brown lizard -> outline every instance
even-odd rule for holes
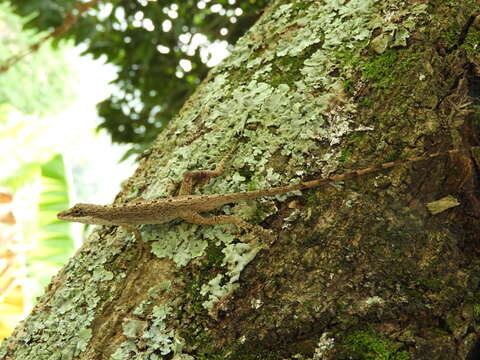
[[[221,160],[214,170],[196,171],[186,172],[178,196],[153,200],[145,200],[133,203],[105,205],[84,204],[80,203],[67,210],[61,212],[56,216],[61,220],[96,225],[111,225],[122,226],[133,232],[138,240],[142,238],[135,225],[148,224],[162,224],[178,218],[194,224],[205,225],[226,224],[231,223],[243,228],[253,229],[255,227],[235,215],[216,215],[207,217],[199,214],[214,210],[228,203],[235,203],[244,200],[275,195],[298,190],[302,190],[316,187],[333,182],[358,177],[403,164],[416,162],[450,154],[462,153],[478,147],[471,147],[466,149],[456,149],[429,154],[424,156],[412,157],[386,163],[338,175],[334,175],[324,178],[307,181],[297,184],[275,187],[268,189],[222,194],[213,194],[197,195],[191,194],[194,183],[218,176],[224,172],[224,164],[228,156]]]

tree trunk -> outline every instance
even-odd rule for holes
[[[274,240],[227,225],[199,226],[177,220],[163,225],[142,226],[144,244],[136,242],[130,233],[118,227],[99,227],[51,284],[33,311],[1,348],[0,359],[34,360],[73,359],[170,359],[181,360],[206,359],[474,359],[480,318],[480,229],[479,152],[472,152],[405,165],[322,188],[224,206],[219,213],[235,214],[272,232]],[[224,193],[268,188],[369,167],[375,164],[449,149],[480,144],[480,50],[480,4],[475,1],[326,0],[322,1],[273,1],[257,24],[237,44],[231,56],[209,76],[142,159],[135,175],[125,185],[116,202],[173,196],[186,170],[212,169],[233,148],[226,174],[195,190],[199,193]]]

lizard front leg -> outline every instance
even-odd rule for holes
[[[138,259],[141,259],[143,253],[149,253],[149,249],[147,243],[142,240],[142,238],[140,230],[134,226],[129,224],[119,224],[118,226],[123,228],[133,233],[136,241],[136,245],[141,247],[141,249],[138,254]]]
[[[265,235],[270,238],[272,237],[271,233],[260,226],[255,226],[234,215],[214,215],[206,217],[196,212],[188,211],[183,211],[178,217],[190,223],[201,225],[235,224],[239,228],[254,232],[261,235]],[[225,156],[222,159],[216,166],[214,170],[210,170],[190,171],[185,173],[179,192],[179,195],[188,195],[192,193],[193,185],[197,182],[203,182],[220,175],[225,171],[224,165],[227,160],[235,150],[237,148],[234,148]]]
[[[184,174],[183,180],[178,195],[188,195],[192,193],[193,185],[197,182],[204,182],[214,177],[220,176],[225,170],[224,165],[227,160],[231,155],[233,151],[232,149],[226,156],[225,155],[222,159],[216,166],[214,170],[203,170],[189,171]]]
[[[127,224],[118,224],[118,226],[122,227],[129,231],[133,233],[137,242],[141,242],[142,240],[141,232],[134,226]]]

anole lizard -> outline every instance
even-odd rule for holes
[[[191,194],[194,181],[203,181],[223,174],[226,157],[220,161],[214,170],[186,172],[178,196],[153,200],[145,200],[133,203],[106,205],[78,204],[67,210],[61,212],[57,215],[60,220],[96,225],[111,225],[122,226],[133,232],[138,240],[142,238],[135,225],[148,224],[161,224],[179,218],[191,223],[202,225],[209,225],[233,223],[239,227],[251,229],[255,227],[235,215],[215,215],[206,217],[200,214],[216,209],[227,203],[235,203],[244,200],[275,195],[289,192],[317,187],[332,182],[358,177],[403,164],[416,162],[450,154],[461,153],[479,147],[472,147],[465,149],[456,149],[384,163],[376,166],[341,174],[290,185],[275,187],[269,189],[223,194],[213,194],[197,195]]]

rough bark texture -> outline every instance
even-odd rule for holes
[[[332,186],[224,207],[221,211],[233,213],[276,233],[275,243],[227,226],[202,227],[179,221],[160,226],[143,226],[142,231],[146,247],[134,242],[132,235],[116,228],[99,228],[53,281],[30,316],[1,347],[0,358],[21,360],[66,359],[189,359],[457,359],[474,358],[480,322],[480,235],[479,152],[408,165]],[[326,0],[322,1],[274,1],[259,22],[241,39],[230,57],[211,74],[142,159],[137,173],[127,182],[117,200],[124,203],[138,196],[153,198],[173,194],[186,170],[212,168],[233,146],[237,149],[227,164],[231,171],[197,190],[206,193],[221,193],[264,188],[366,167],[376,163],[479,143],[480,5],[475,1]],[[433,216],[426,205],[449,195],[460,203]]]

